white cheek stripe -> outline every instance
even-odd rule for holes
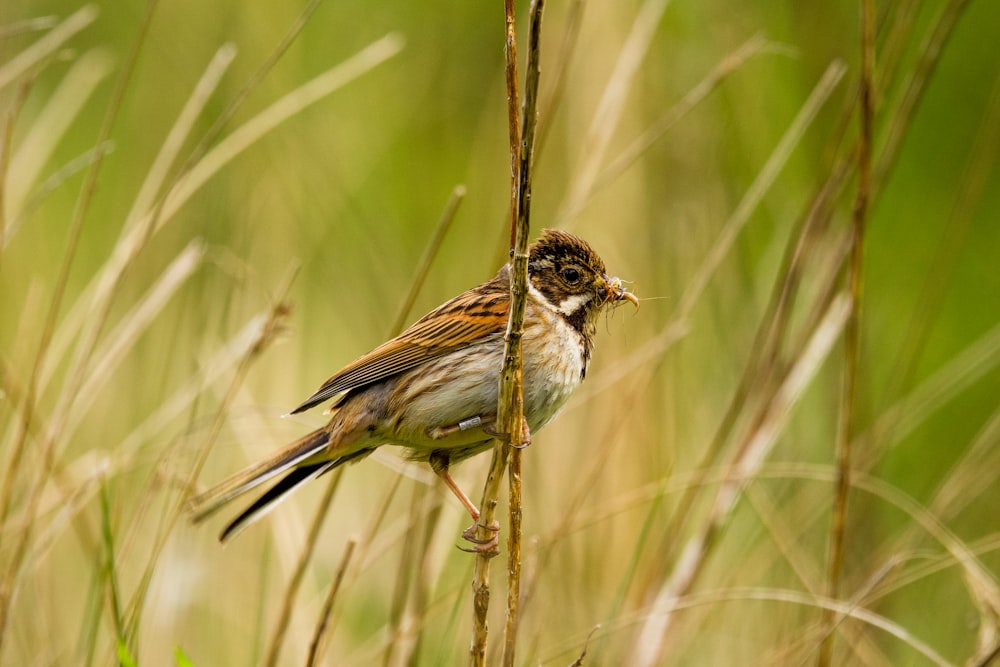
[[[551,311],[556,312],[568,317],[572,315],[582,306],[593,298],[590,294],[579,294],[573,295],[565,299],[558,305],[553,304],[536,288],[529,282],[528,290],[531,297]]]
[[[558,305],[557,310],[564,315],[568,317],[575,313],[585,304],[591,300],[591,295],[586,293],[569,296]]]

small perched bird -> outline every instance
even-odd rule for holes
[[[457,296],[433,310],[396,337],[350,363],[327,381],[291,413],[300,413],[333,398],[330,422],[283,448],[274,455],[230,477],[191,501],[195,522],[202,521],[235,498],[280,476],[279,480],[225,527],[219,540],[226,541],[262,515],[297,486],[340,465],[361,460],[383,444],[407,447],[414,460],[426,461],[468,510],[475,523],[462,535],[481,550],[495,547],[496,537],[484,543],[473,537],[480,512],[450,476],[449,465],[489,449],[496,430],[499,375],[503,360],[510,299],[509,265],[503,266],[494,278]],[[541,238],[529,248],[528,287],[522,342],[524,418],[530,433],[535,433],[553,418],[584,379],[591,356],[597,316],[606,304],[628,299],[638,308],[638,299],[623,288],[621,280],[607,276],[604,263],[585,240],[561,230],[544,230]]]

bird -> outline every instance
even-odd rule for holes
[[[479,551],[495,549],[498,525],[486,526],[495,536],[489,541],[474,537],[480,511],[449,474],[449,466],[489,449],[499,433],[496,422],[499,379],[503,360],[510,301],[510,266],[509,262],[491,279],[445,302],[395,337],[340,369],[289,414],[298,414],[332,399],[329,422],[195,497],[188,503],[195,522],[202,522],[235,499],[266,484],[272,485],[224,527],[219,537],[223,544],[261,517],[298,486],[344,464],[358,462],[384,444],[407,448],[411,459],[426,462],[463,505],[474,521],[462,535]],[[528,250],[528,280],[522,339],[524,438],[550,423],[584,379],[590,363],[598,316],[605,306],[628,300],[638,309],[638,298],[624,288],[622,279],[607,276],[603,260],[584,239],[565,231],[546,228]]]

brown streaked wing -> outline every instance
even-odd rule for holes
[[[330,378],[311,396],[293,410],[292,414],[303,412],[345,391],[382,381],[440,356],[477,343],[493,335],[502,335],[506,327],[509,296],[505,271],[497,277],[452,299],[424,316],[401,334],[347,365]]]

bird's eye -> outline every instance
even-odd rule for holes
[[[580,278],[580,273],[576,268],[568,267],[563,269],[561,273],[563,278],[569,283],[572,284],[576,283]]]

